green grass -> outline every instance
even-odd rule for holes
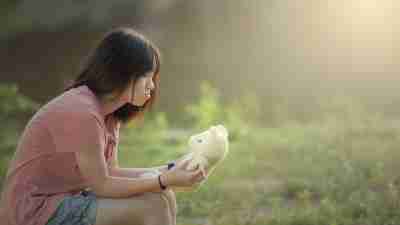
[[[398,162],[399,130],[395,129],[383,120],[371,118],[361,122],[345,123],[338,120],[329,120],[312,124],[288,123],[280,127],[270,128],[253,128],[252,133],[231,142],[229,155],[198,191],[189,193],[178,193],[177,197],[179,210],[178,217],[178,224],[283,224],[287,225],[346,224],[400,224],[398,184]],[[169,145],[161,136],[151,137],[145,145],[139,146],[127,140],[133,140],[134,133],[145,133],[144,128],[129,128],[125,130],[133,137],[124,136],[121,145],[121,158],[125,159],[121,163],[126,166],[134,166],[153,165],[173,159],[183,153],[188,135],[182,135],[181,140]],[[187,130],[189,134],[194,131]],[[136,150],[127,151],[128,148]]]

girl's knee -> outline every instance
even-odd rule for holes
[[[146,198],[145,200],[151,209],[155,211],[156,210],[160,212],[163,211],[168,211],[169,209],[169,204],[168,197],[162,192],[158,192],[154,193],[148,193]]]
[[[167,198],[165,193],[161,192],[159,193],[151,193],[147,199],[146,199],[148,207],[145,207],[149,209],[145,212],[144,220],[146,225],[155,224],[171,224],[172,218],[170,211],[169,201]]]
[[[176,202],[176,197],[175,192],[171,189],[167,189],[162,192],[160,193],[163,195],[168,199],[173,202]]]

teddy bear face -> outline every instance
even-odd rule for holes
[[[189,160],[189,162],[185,168],[185,169],[189,170],[193,170],[197,168],[201,168],[206,172],[208,177],[216,167],[219,162],[223,160],[228,153],[228,145],[229,145],[227,129],[221,125],[211,126],[209,129],[197,134],[190,136],[188,142],[188,154],[185,155],[184,160]],[[189,187],[174,187],[174,191],[192,191],[198,188],[205,180],[201,181],[203,182],[198,183],[193,186]],[[180,161],[181,164],[184,161]]]
[[[227,132],[226,128],[222,125],[218,125],[216,126],[211,126],[209,129],[197,134],[190,137],[188,143],[191,149],[195,149],[208,147],[208,145],[214,145],[217,140],[218,142],[227,138]]]

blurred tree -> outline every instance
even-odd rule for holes
[[[9,85],[4,84],[0,84],[0,124],[2,124],[2,128],[0,131],[0,180],[4,177],[9,163],[17,145],[18,138],[20,133],[28,118],[38,109],[38,105],[19,93],[17,86],[13,84]]]

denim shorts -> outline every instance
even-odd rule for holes
[[[96,221],[97,206],[97,202],[95,194],[89,191],[85,190],[75,195],[65,197],[60,203],[54,213],[45,225],[94,225]]]

